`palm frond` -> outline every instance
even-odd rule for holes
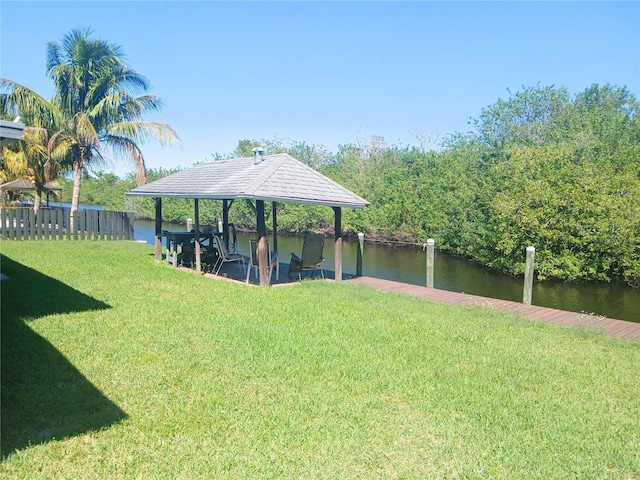
[[[2,150],[3,163],[2,170],[4,171],[7,178],[17,178],[27,173],[28,163],[24,151],[14,151],[3,145]]]
[[[50,137],[47,147],[49,156],[55,161],[60,164],[62,170],[71,166],[71,153],[73,148],[77,143],[76,139],[66,132],[56,132]]]
[[[129,119],[118,117],[119,106],[122,101],[120,92],[115,92],[104,97],[98,102],[88,111],[88,115],[92,118],[99,124],[105,125],[117,118],[120,121]]]
[[[162,123],[152,122],[121,122],[110,125],[107,130],[109,137],[122,137],[127,139],[136,143],[144,143],[150,140],[158,141],[163,146],[171,145],[175,143],[181,143],[180,139],[175,131],[168,125]]]
[[[100,144],[99,136],[89,116],[84,112],[79,112],[74,118],[74,133],[80,144],[85,147],[95,147],[99,148]]]
[[[90,115],[95,118],[106,118],[120,122],[128,122],[141,120],[145,113],[151,110],[156,111],[160,111],[161,102],[158,97],[151,95],[147,95],[139,97],[132,97],[124,92],[114,92],[104,98],[91,109]]]
[[[61,57],[60,47],[57,43],[53,42],[47,42],[46,59],[46,73],[49,78],[51,72],[57,68],[62,62]]]
[[[115,72],[115,76],[117,84],[131,94],[147,91],[150,87],[150,82],[145,76],[129,68],[124,68],[119,71]]]
[[[137,168],[137,178],[138,186],[144,185],[146,182],[146,169],[143,155],[136,143],[127,138],[115,136],[108,136],[107,141],[116,155],[122,155],[127,162],[133,165]]]
[[[153,111],[159,111],[163,106],[163,102],[161,98],[155,95],[148,95],[140,96],[135,99],[136,103],[142,107],[142,112]]]
[[[0,78],[0,89],[7,92],[3,94],[3,100],[0,105],[3,107],[3,114],[9,114],[20,115],[26,123],[32,126],[54,129],[60,128],[64,123],[64,118],[56,105],[42,97],[34,91],[16,82],[4,78]]]

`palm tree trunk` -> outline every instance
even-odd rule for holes
[[[35,214],[37,214],[41,204],[41,191],[37,189],[36,188],[36,192],[34,200],[34,204],[33,209]]]
[[[74,180],[73,187],[71,208],[70,217],[70,226],[72,234],[76,232],[76,228],[75,219],[78,208],[79,201],[80,187],[82,175],[82,170],[80,162],[74,162]]]

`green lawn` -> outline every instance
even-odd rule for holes
[[[2,457],[0,478],[122,479],[350,479],[513,478],[640,479],[640,344],[581,329],[567,329],[479,308],[454,307],[341,282],[306,281],[291,287],[258,288],[203,277],[154,262],[152,246],[133,242],[1,241],[2,272],[11,278],[0,283],[2,300]]]

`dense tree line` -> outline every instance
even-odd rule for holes
[[[336,154],[303,142],[241,140],[235,152],[226,156],[214,155],[212,160],[251,155],[251,148],[261,144],[267,153],[287,152],[370,201],[372,206],[362,210],[344,210],[343,227],[347,233],[364,232],[369,238],[422,242],[431,236],[440,248],[475,260],[504,272],[522,274],[527,245],[536,246],[536,272],[539,279],[557,278],[569,281],[594,280],[621,280],[640,287],[640,123],[637,99],[625,88],[595,85],[574,96],[562,87],[526,87],[484,109],[472,123],[473,131],[448,137],[436,150],[396,146],[384,150],[352,145],[340,146]],[[279,229],[298,233],[308,226],[332,232],[334,214],[330,208],[284,204],[279,206]],[[193,202],[174,200],[163,203],[165,219],[181,221],[193,215]],[[249,206],[237,201],[232,208],[233,221],[240,227],[254,228],[255,218]],[[125,200],[115,190],[114,201],[152,217],[153,207],[151,200]],[[201,202],[202,222],[215,222],[221,215],[219,202]],[[148,172],[149,180],[172,172]],[[87,181],[84,194],[92,192]],[[134,188],[133,178],[125,180]]]

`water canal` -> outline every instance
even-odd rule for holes
[[[532,303],[536,305],[605,316],[640,323],[640,290],[618,283],[567,284],[562,282],[548,281],[534,283]],[[521,302],[523,293],[523,279],[502,274],[467,260],[436,251],[434,274],[434,288],[506,300]],[[364,241],[363,275],[418,285],[426,285],[426,255],[420,246],[390,246]],[[290,252],[301,253],[302,237],[278,236],[278,243],[281,262],[289,262]],[[343,241],[343,272],[355,274],[358,245],[356,239]],[[150,244],[154,244],[154,223],[150,221],[136,221],[134,234],[137,240],[143,240]],[[327,238],[325,245],[325,269],[334,270],[334,246],[332,238]],[[249,242],[256,235],[238,232],[238,250],[247,254]],[[174,229],[184,229],[182,225]]]

